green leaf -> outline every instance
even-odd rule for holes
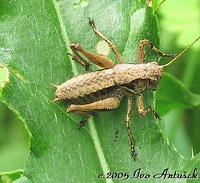
[[[198,25],[199,19],[199,1],[197,0],[191,2],[190,0],[183,0],[185,1],[177,0],[179,1],[167,0],[163,5],[161,9],[162,14],[166,16],[168,18],[161,18],[162,25],[162,29],[166,31],[170,31],[169,40],[173,40],[184,47],[188,46],[190,44],[190,40],[192,40],[198,37],[199,35],[199,23]],[[191,11],[192,9],[192,13],[187,13],[186,16],[182,16],[187,12]],[[193,47],[199,47],[198,43]],[[178,14],[177,12],[178,9]]]
[[[166,73],[164,73],[162,80],[159,85],[159,88],[156,95],[157,97],[157,110],[160,115],[163,115],[170,111],[171,109],[176,108],[186,108],[199,107],[200,105],[200,95],[194,94],[187,89],[180,81],[171,75]]]
[[[23,174],[23,170],[15,170],[17,171],[10,172],[6,172],[0,173],[0,181],[5,182],[11,182],[19,178],[21,178],[19,177]]]
[[[127,62],[136,61],[138,42],[142,39],[149,39],[154,45],[159,46],[158,29],[155,16],[151,7],[146,6],[138,1],[112,1],[106,0],[102,2],[98,1],[55,1],[22,1],[2,1],[3,8],[0,15],[1,21],[0,39],[1,51],[1,61],[9,70],[9,81],[1,91],[1,99],[9,108],[15,112],[24,123],[30,135],[30,151],[23,176],[15,182],[96,182],[101,179],[107,182],[118,181],[106,177],[109,172],[124,173],[124,180],[128,174],[128,179],[132,181],[133,171],[141,169],[142,173],[149,174],[154,181],[159,179],[153,179],[153,175],[160,173],[165,169],[169,167],[169,172],[192,173],[195,168],[200,168],[199,155],[191,160],[186,160],[182,157],[163,139],[163,135],[152,114],[141,118],[137,113],[136,105],[133,109],[131,125],[136,142],[137,158],[135,162],[130,154],[130,144],[124,122],[126,110],[126,99],[124,98],[119,108],[113,111],[101,113],[96,117],[91,118],[83,129],[77,130],[78,123],[84,117],[66,113],[66,103],[55,103],[50,102],[54,97],[54,88],[50,87],[49,83],[59,84],[75,75],[85,73],[84,68],[69,57],[66,52],[71,52],[68,46],[70,42],[78,42],[88,50],[95,51],[95,47],[100,39],[93,33],[87,22],[87,17],[94,19],[97,28],[115,43]],[[152,92],[145,92],[144,97],[145,106],[153,105],[154,101]],[[152,61],[159,57],[147,49],[147,60]],[[117,142],[115,142],[115,131],[119,131]],[[109,57],[116,61],[115,55],[111,53]],[[102,174],[103,178],[97,178]]]

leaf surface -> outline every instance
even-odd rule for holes
[[[119,108],[113,111],[101,113],[96,117],[91,118],[85,127],[80,130],[77,129],[79,121],[84,117],[66,113],[66,104],[61,102],[57,103],[50,102],[54,97],[55,89],[51,87],[49,83],[59,84],[74,76],[85,72],[84,68],[73,61],[66,53],[71,51],[69,47],[69,42],[79,42],[84,48],[95,52],[96,43],[101,40],[92,31],[88,23],[87,17],[94,19],[98,29],[117,45],[118,49],[128,63],[136,60],[139,41],[145,38],[153,42],[157,47],[159,46],[158,29],[155,16],[151,7],[146,6],[138,1],[114,1],[106,0],[102,2],[98,1],[54,1],[23,1],[4,1],[4,7],[1,13],[1,46],[1,61],[9,70],[9,81],[1,91],[1,99],[12,110],[16,112],[27,128],[30,135],[30,153],[23,176],[14,182],[95,182],[101,179],[108,182],[117,182],[121,179],[106,178],[109,172],[124,173],[128,172],[128,180],[140,181],[137,176],[134,171],[141,168],[142,173],[147,174],[153,179],[153,175],[160,173],[168,167],[171,173],[175,171],[192,173],[194,168],[199,168],[199,158],[187,161],[180,156],[163,138],[161,130],[151,113],[145,117],[140,117],[137,113],[136,105],[133,109],[131,125],[136,142],[137,159],[135,162],[130,154],[130,144],[124,122],[126,111],[126,98],[124,98]],[[147,107],[154,104],[153,93],[148,91],[144,96],[144,102]],[[147,50],[147,62],[159,58],[152,51]],[[110,53],[109,57],[117,63],[114,54]],[[119,131],[117,142],[115,142],[115,131]],[[98,179],[102,173],[103,177]],[[96,68],[91,66],[91,70]]]

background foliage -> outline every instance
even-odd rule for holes
[[[200,150],[199,128],[199,97],[192,94],[197,94],[199,95],[200,91],[199,83],[200,63],[200,43],[198,42],[189,50],[176,62],[172,65],[170,67],[166,68],[166,72],[170,73],[173,76],[181,81],[181,88],[185,88],[187,91],[184,93],[192,92],[186,96],[184,95],[180,96],[180,94],[175,92],[172,87],[167,89],[172,89],[167,91],[166,87],[162,90],[171,93],[170,100],[172,110],[163,112],[165,115],[162,119],[162,123],[165,127],[164,126],[164,130],[170,142],[174,144],[178,150],[183,156],[187,158],[191,157],[192,149],[196,155]],[[198,0],[191,1],[187,0],[175,3],[174,1],[169,0],[164,2],[158,11],[161,39],[160,37],[161,46],[161,50],[164,50],[169,53],[177,53],[186,47],[194,40],[200,35],[200,13],[198,10],[200,5]],[[166,109],[166,103],[160,98],[158,92],[157,110],[161,112],[161,110]],[[182,102],[177,104],[176,100],[182,97]],[[159,105],[163,105],[163,107],[159,107]],[[172,86],[170,83],[168,86]],[[162,86],[161,82],[160,89]]]
[[[66,42],[78,41],[91,50],[95,51],[94,48],[99,39],[92,33],[85,17],[90,16],[95,20],[97,25],[118,47],[127,61],[136,56],[137,44],[138,40],[145,38],[152,40],[158,46],[157,29],[154,17],[151,17],[151,10],[147,8],[147,16],[144,24],[143,20],[145,13],[141,7],[145,7],[137,1],[126,3],[121,2],[116,4],[105,0],[104,5],[96,3],[88,15],[86,10],[88,5],[86,1],[80,1],[73,4],[73,9],[68,8],[70,3],[64,2],[61,7],[57,2],[43,4],[40,2],[27,4],[27,2],[1,1],[1,26],[6,28],[1,30],[1,60],[10,70],[10,82],[2,92],[2,99],[15,113],[22,112],[19,116],[23,122],[27,121],[26,127],[31,130],[31,150],[25,174],[30,178],[41,182],[43,178],[51,180],[67,180],[63,175],[68,176],[71,181],[80,180],[95,180],[98,174],[106,170],[117,171],[133,171],[140,166],[144,171],[152,174],[161,169],[171,166],[171,170],[182,170],[187,166],[187,170],[191,170],[193,166],[189,167],[189,162],[181,158],[162,140],[162,136],[155,122],[148,123],[153,117],[141,118],[134,114],[133,119],[137,119],[137,123],[132,122],[132,128],[139,130],[134,132],[138,147],[138,162],[131,162],[129,144],[124,124],[116,121],[123,121],[125,110],[120,110],[127,107],[125,99],[121,107],[114,112],[99,115],[95,122],[90,121],[89,126],[80,131],[76,131],[77,126],[80,116],[65,114],[65,104],[49,104],[50,99],[52,99],[54,90],[48,86],[48,83],[59,83],[76,74],[85,72],[83,68],[77,66],[69,60],[65,52],[70,52]],[[191,157],[191,147],[193,147],[196,155],[199,151],[199,132],[198,128],[199,96],[192,93],[200,94],[200,89],[198,85],[199,61],[199,44],[196,44],[175,63],[166,70],[183,82],[181,83],[170,76],[166,75],[160,85],[157,94],[157,111],[162,115],[161,128],[165,131],[171,143],[175,144],[176,148],[187,158]],[[170,2],[164,2],[158,11],[161,36],[161,49],[169,53],[177,53],[188,45],[199,36],[199,18],[197,0],[184,4],[184,2],[176,3],[178,9],[172,10],[175,5]],[[9,117],[17,119],[6,112],[5,105],[1,104],[1,131],[0,171],[10,171],[22,168],[28,154],[27,139],[27,133],[22,133],[22,123],[18,121],[10,122]],[[179,91],[185,92],[189,102],[182,97],[177,103],[180,94],[171,86],[178,86]],[[106,159],[95,151],[100,143]],[[118,143],[114,143],[115,136],[114,132],[120,129]],[[159,152],[152,152],[158,149],[158,139],[160,139],[160,155],[164,152],[163,156],[158,156]],[[151,104],[151,93],[147,93],[146,100]],[[129,22],[131,14],[131,19],[135,24],[130,28]],[[148,52],[148,58],[152,59],[156,57]],[[62,33],[63,25],[69,34]],[[190,7],[194,13],[186,14]],[[61,27],[59,22],[60,18],[64,18]],[[83,177],[74,177],[73,172]],[[172,90],[166,93],[166,86]],[[115,124],[109,123],[112,118]],[[149,138],[150,144],[146,138],[153,133]],[[105,20],[111,24],[105,25]],[[98,142],[93,144],[91,139]],[[20,101],[25,97],[27,101]],[[14,127],[19,123],[21,127]],[[27,180],[25,177],[19,181]],[[76,14],[79,8],[80,14]],[[110,129],[109,133],[104,129]],[[23,29],[26,24],[27,30]],[[117,114],[116,119],[112,116]],[[182,21],[183,14],[186,15]],[[109,27],[116,27],[110,30]],[[167,61],[162,59],[162,63]],[[155,154],[154,158],[149,158]],[[177,163],[181,166],[176,167]],[[95,133],[98,128],[98,134]],[[113,55],[109,56],[114,59]],[[45,120],[43,110],[45,113]]]

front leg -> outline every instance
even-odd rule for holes
[[[139,43],[138,50],[138,63],[144,63],[145,61],[145,46],[147,46],[152,50],[162,57],[168,57],[173,58],[178,55],[174,54],[166,54],[162,52],[157,48],[148,40],[144,39],[145,40],[141,40]]]
[[[156,112],[155,111],[152,107],[148,107],[146,110],[144,107],[142,98],[143,98],[142,94],[137,94],[136,99],[136,103],[138,108],[138,112],[141,116],[145,116],[150,112],[152,112],[156,118],[160,119],[161,121],[160,115]]]

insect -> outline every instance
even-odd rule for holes
[[[80,128],[84,125],[86,121],[91,115],[95,115],[96,112],[113,110],[119,106],[122,97],[127,96],[128,100],[127,111],[126,113],[125,124],[130,141],[131,147],[131,155],[135,158],[136,157],[135,144],[132,132],[130,128],[130,122],[132,110],[133,94],[136,95],[136,104],[138,109],[138,113],[142,116],[146,116],[148,113],[152,112],[156,118],[160,119],[159,114],[155,112],[152,107],[144,108],[143,101],[143,92],[148,89],[156,89],[156,87],[160,81],[163,73],[164,68],[172,63],[199,39],[199,38],[177,55],[171,54],[165,54],[158,49],[149,41],[145,39],[139,42],[138,51],[137,63],[125,63],[121,55],[114,44],[95,28],[94,21],[89,18],[89,23],[94,32],[101,38],[106,41],[116,56],[119,63],[115,64],[111,59],[106,56],[90,52],[81,47],[78,43],[69,44],[73,53],[73,59],[79,62],[87,68],[88,68],[89,64],[79,53],[80,53],[93,63],[104,69],[98,71],[90,72],[74,77],[59,85],[51,84],[56,90],[55,94],[56,98],[52,101],[64,101],[69,104],[67,111],[68,113],[85,114],[85,118],[80,123]],[[145,45],[162,57],[169,57],[173,58],[171,61],[164,65],[158,65],[156,61],[145,63]]]

